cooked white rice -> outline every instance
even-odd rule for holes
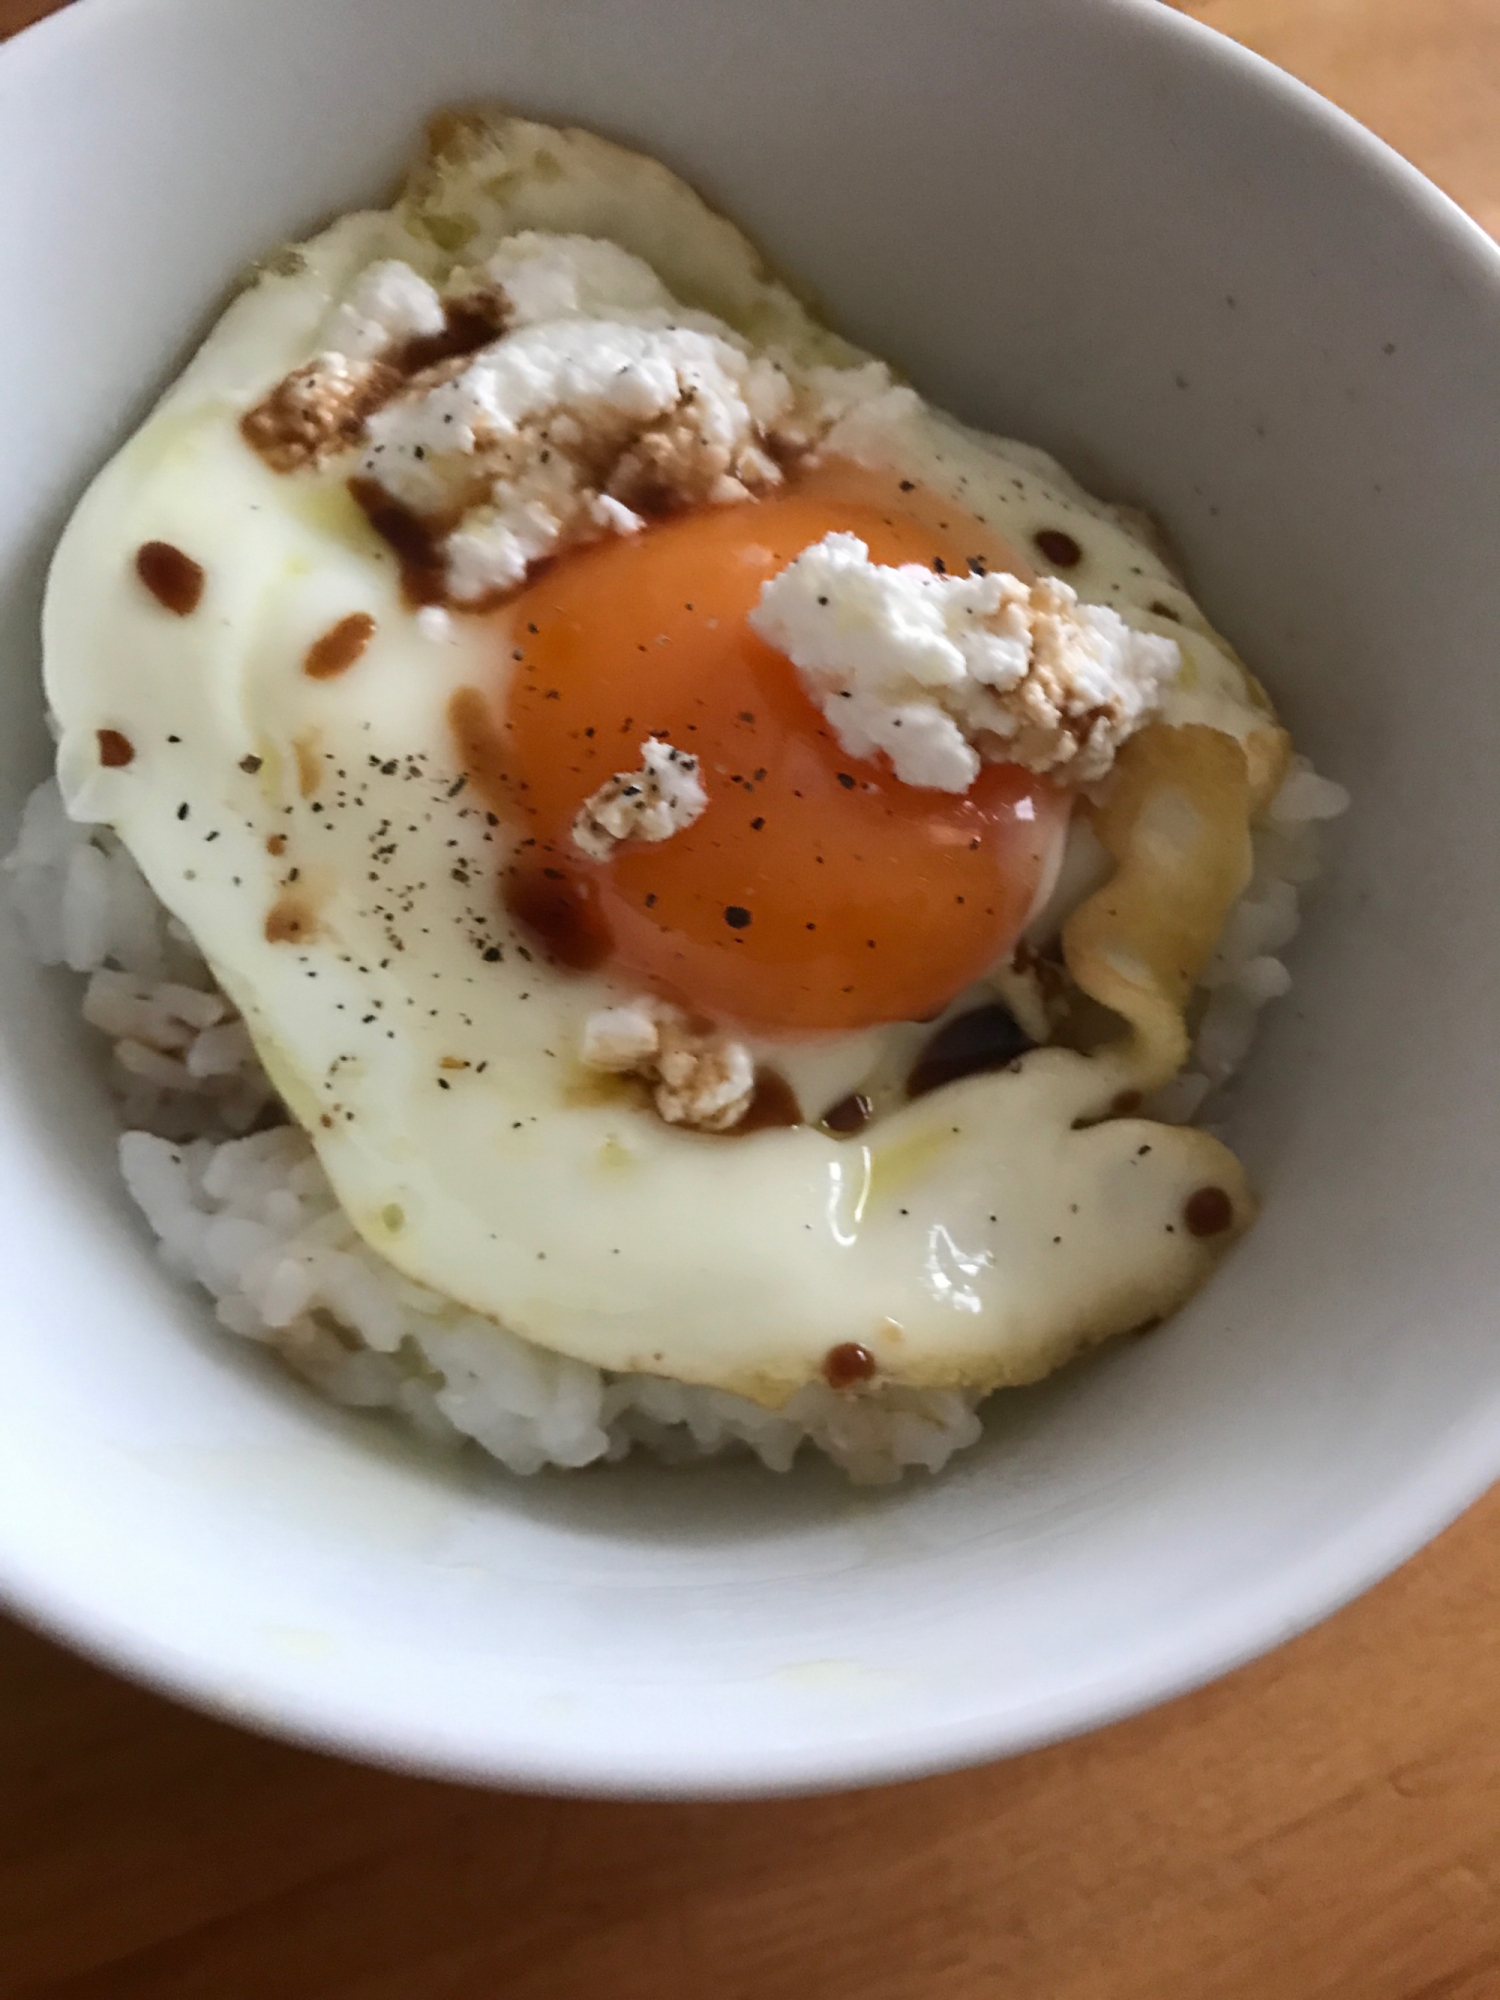
[[[850,1395],[811,1385],[774,1413],[727,1392],[644,1375],[614,1375],[531,1344],[404,1278],[360,1240],[340,1208],[307,1137],[285,1118],[241,1024],[185,931],[168,915],[112,832],[69,821],[54,780],[31,794],[8,868],[14,901],[37,959],[87,975],[83,1016],[113,1043],[111,1071],[122,1120],[121,1169],[171,1268],[205,1287],[230,1331],[272,1347],[296,1372],[341,1404],[390,1409],[438,1441],[474,1440],[515,1474],[620,1459],[638,1444],[675,1463],[748,1446],[770,1470],[786,1471],[805,1440],[862,1483],[891,1482],[909,1465],[936,1471],[981,1434],[971,1395],[890,1387]],[[1291,984],[1278,954],[1298,928],[1298,889],[1317,872],[1316,822],[1343,811],[1348,796],[1298,759],[1257,834],[1255,876],[1229,921],[1209,969],[1191,1065],[1147,1106],[1152,1115],[1182,1122],[1200,1116],[1249,1051],[1259,1008]]]

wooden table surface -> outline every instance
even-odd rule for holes
[[[0,1622],[0,1995],[72,2000],[647,2000],[1354,2000],[1497,2000],[1500,1976],[1500,1489],[1408,1568],[1321,1628],[1204,1692],[1087,1739],[976,1772],[848,1797],[734,1806],[592,1804],[488,1794],[377,1773],[258,1740],[179,1710]],[[1299,73],[1389,138],[1491,227],[1500,230],[1500,0],[1204,0],[1185,8]],[[0,0],[0,34],[48,12],[47,0]]]

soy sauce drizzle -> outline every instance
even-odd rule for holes
[[[1002,1070],[1036,1046],[1004,1005],[996,1001],[954,1018],[941,1029],[923,1049],[907,1079],[907,1096],[914,1099],[966,1076]]]

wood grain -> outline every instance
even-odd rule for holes
[[[1500,233],[1500,7],[1495,0],[1199,0],[1179,10],[1226,32],[1285,67],[1348,110],[1411,159],[1494,233]]]
[[[48,14],[58,10],[62,0],[0,0],[0,38],[14,34]]]
[[[1500,1988],[1500,1586],[1492,1554],[1500,1529],[1498,1492],[1396,1577],[1320,1629],[1203,1693],[1075,1744],[952,1778],[840,1798],[734,1807],[605,1805],[516,1798],[391,1777],[263,1742],[171,1707],[12,1627],[0,1627],[0,1996],[10,2000],[569,2000],[596,1993],[621,2000],[1103,2000],[1495,2000]],[[1208,0],[1184,8],[1298,72],[1390,138],[1490,225],[1500,227],[1500,0]],[[0,0],[0,33],[47,11],[43,0]]]

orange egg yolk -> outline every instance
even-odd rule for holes
[[[765,582],[833,529],[860,536],[875,562],[937,564],[962,575],[974,560],[1026,574],[1026,566],[974,518],[851,468],[833,468],[761,502],[696,511],[567,556],[512,601],[503,616],[510,657],[504,708],[471,692],[455,701],[454,720],[469,767],[522,838],[506,889],[510,911],[564,965],[608,968],[709,1018],[773,1037],[929,1018],[1012,948],[1067,824],[1068,796],[1016,765],[987,765],[963,796],[900,783],[884,760],[856,760],[842,750],[789,659],[761,640],[746,622]],[[696,754],[709,804],[696,821],[660,843],[625,842],[603,863],[585,858],[569,837],[578,808],[614,773],[636,769],[648,735]]]

